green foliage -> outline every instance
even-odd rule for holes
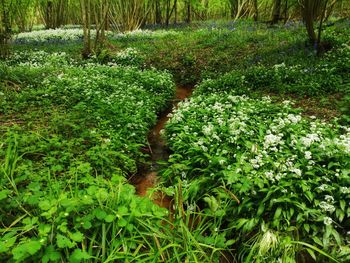
[[[243,94],[254,91],[265,91],[277,93],[291,93],[299,95],[308,95],[313,96],[321,94],[329,94],[342,92],[346,93],[350,92],[348,86],[350,82],[349,76],[350,68],[350,47],[344,44],[343,47],[329,53],[320,61],[316,64],[306,65],[300,65],[300,64],[288,66],[284,63],[275,65],[271,67],[261,65],[252,67],[245,70],[239,70],[228,73],[216,79],[203,82],[197,89],[198,93],[210,93],[214,91],[228,91],[233,89],[238,94]]]
[[[126,261],[130,262],[151,261],[182,262],[186,260],[205,262],[217,261],[223,250],[227,248],[222,232],[206,237],[207,230],[217,220],[197,210],[185,210],[182,202],[181,185],[167,192],[174,197],[175,209],[170,221],[168,210],[155,205],[150,199],[137,196],[134,188],[125,179],[136,172],[138,163],[146,162],[147,157],[140,151],[147,143],[148,130],[154,125],[157,114],[166,108],[174,95],[174,84],[169,73],[152,70],[141,70],[134,67],[122,66],[112,63],[105,65],[95,64],[93,59],[82,62],[71,59],[64,53],[18,53],[2,64],[1,70],[0,117],[0,183],[1,221],[0,255],[2,260],[7,262],[109,262]],[[199,224],[189,223],[195,218]]]
[[[313,256],[318,253],[291,241],[303,241],[323,250],[342,261],[336,252],[348,242],[350,211],[346,205],[349,201],[350,194],[349,174],[350,138],[349,128],[302,117],[292,109],[287,101],[280,105],[271,103],[269,98],[252,99],[245,96],[238,96],[233,93],[206,91],[202,95],[200,86],[194,98],[181,104],[166,127],[166,135],[170,148],[175,153],[170,156],[168,168],[163,172],[163,176],[172,184],[177,176],[186,181],[183,192],[186,201],[191,204],[202,204],[202,209],[223,221],[219,228],[225,230],[229,237],[237,239],[242,262],[275,262],[282,261],[294,262],[300,257]],[[322,261],[322,254],[316,257]]]

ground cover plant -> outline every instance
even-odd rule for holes
[[[9,262],[24,262],[41,260],[45,262],[67,261],[72,262],[114,262],[120,260],[131,262],[169,260],[180,263],[184,258],[210,261],[211,256],[216,258],[220,255],[215,244],[205,246],[192,240],[206,228],[206,224],[193,231],[185,244],[183,235],[188,229],[187,225],[175,223],[181,221],[175,218],[173,222],[168,221],[168,211],[155,205],[149,199],[136,196],[134,187],[127,182],[127,178],[137,172],[137,166],[148,161],[140,149],[147,144],[147,133],[156,120],[157,114],[167,107],[174,94],[174,84],[169,73],[112,64],[102,65],[92,61],[78,62],[63,53],[39,53],[18,53],[1,65],[0,70],[2,88],[0,93],[1,131],[0,155],[1,159],[1,233],[0,248],[1,258]],[[125,59],[125,53],[119,56]]]
[[[243,95],[237,95],[233,92],[218,92],[208,91],[201,93],[200,85],[194,97],[180,105],[179,109],[173,114],[166,128],[166,136],[170,149],[174,152],[169,159],[169,166],[162,174],[172,183],[174,178],[180,178],[184,185],[184,199],[190,207],[200,206],[210,214],[214,214],[224,222],[216,230],[236,239],[240,262],[294,262],[301,259],[313,258],[318,262],[332,260],[318,255],[316,247],[328,253],[341,262],[349,260],[349,252],[347,248],[349,241],[349,197],[350,131],[348,127],[303,117],[291,107],[290,102],[286,101],[282,104],[275,104],[267,97],[260,99],[253,99]]]
[[[55,0],[27,1],[1,0],[0,6],[0,259],[5,262],[299,262],[350,262],[350,131],[349,127],[350,75],[350,52],[349,1],[209,0],[109,0],[71,1]]]

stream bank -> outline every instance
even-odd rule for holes
[[[144,169],[132,178],[131,182],[135,186],[137,194],[141,196],[146,196],[149,189],[156,187],[159,181],[157,170],[160,168],[158,162],[162,161],[166,161],[169,157],[169,151],[167,147],[164,139],[161,135],[161,131],[165,126],[167,122],[170,118],[169,115],[177,106],[179,102],[191,96],[193,91],[193,87],[186,87],[176,86],[176,92],[175,97],[172,102],[172,106],[162,113],[161,113],[155,126],[150,131],[148,136],[149,148],[149,152],[151,161],[151,165]],[[170,210],[172,206],[172,202],[171,198],[167,196],[163,193],[159,191],[152,194],[152,201],[160,206],[166,208]]]

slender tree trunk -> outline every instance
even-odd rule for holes
[[[161,24],[162,22],[161,8],[160,4],[160,0],[156,0],[156,6],[155,10],[156,16],[155,14],[156,20],[156,24]]]
[[[281,4],[282,0],[275,0],[274,3],[273,9],[272,16],[271,24],[275,24],[279,22],[280,18],[281,8]]]
[[[84,58],[88,58],[91,54],[91,30],[90,11],[91,11],[90,4],[90,0],[80,0],[81,10],[82,19],[83,23],[83,35],[84,33],[83,42],[84,47],[83,45],[82,55]]]
[[[258,14],[259,16],[258,11],[258,4],[257,0],[253,0],[253,17],[254,21],[257,21],[258,19]]]
[[[288,20],[288,0],[285,0],[284,13],[283,11],[284,15],[284,22],[285,24]]]
[[[322,12],[319,26],[318,30],[317,41],[317,54],[320,55],[324,52],[324,47],[321,42],[321,37],[323,22],[325,18],[327,9],[328,0],[325,0],[324,2],[324,6]]]
[[[10,13],[6,5],[4,0],[0,0],[0,5],[1,3],[3,13],[0,16],[0,57],[2,58],[6,58],[9,54],[9,41],[11,37],[12,31],[10,17]]]
[[[315,45],[316,43],[316,35],[314,29],[314,21],[315,17],[314,10],[315,12],[314,4],[314,0],[304,0],[303,12],[303,16],[306,28],[308,34],[309,40],[312,45]]]
[[[170,0],[167,0],[166,3],[166,16],[165,23],[168,28],[171,14],[172,11],[170,10],[171,6]]]
[[[187,0],[186,5],[186,11],[187,9],[186,18],[186,23],[191,23],[191,0]]]
[[[206,19],[208,19],[209,15],[209,11],[208,13],[209,7],[209,0],[205,0],[204,3],[204,10],[202,14],[202,17]]]
[[[238,9],[238,4],[237,0],[230,0],[230,13],[231,19],[235,19]]]
[[[178,11],[177,4],[177,0],[175,0],[174,3],[174,24],[177,24],[178,20]]]

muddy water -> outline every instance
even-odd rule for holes
[[[172,103],[173,107],[166,111],[161,114],[156,125],[154,127],[150,132],[148,136],[149,146],[150,144],[149,152],[151,156],[152,165],[140,174],[135,177],[132,181],[136,188],[137,194],[141,196],[146,196],[149,189],[154,188],[159,181],[157,175],[158,162],[163,160],[167,160],[169,156],[168,150],[165,142],[160,133],[169,119],[168,115],[171,113],[173,108],[177,106],[178,103],[191,95],[193,90],[190,88],[180,87],[176,87],[176,94],[175,98]],[[152,194],[151,199],[157,204],[163,207],[170,209],[171,207],[171,199],[159,191]]]

